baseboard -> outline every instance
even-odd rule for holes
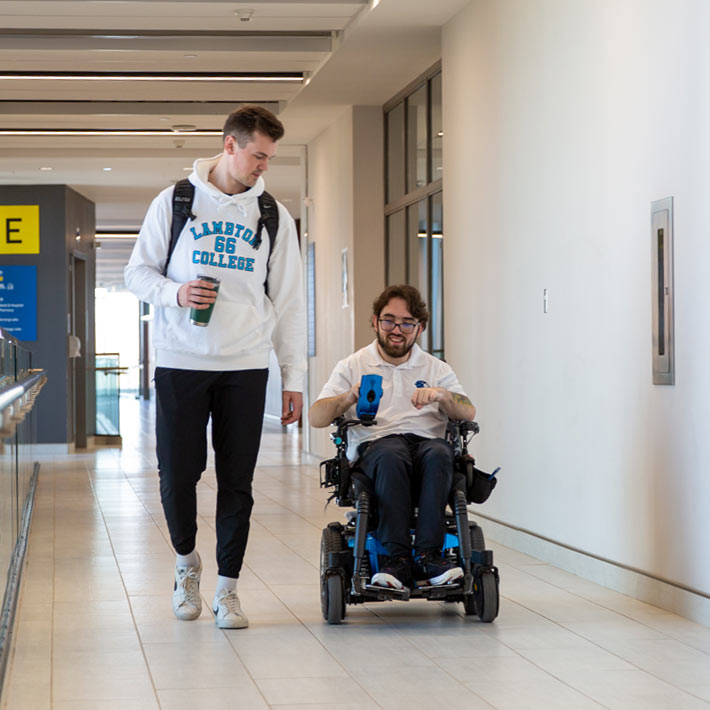
[[[710,595],[684,586],[596,556],[483,515],[479,510],[471,508],[473,517],[480,520],[487,538],[607,588],[666,610],[705,626],[710,626]]]

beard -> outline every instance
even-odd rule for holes
[[[388,334],[382,334],[381,332],[377,332],[377,342],[380,347],[389,357],[396,358],[401,358],[408,354],[413,347],[416,339],[412,339],[409,344],[405,338],[401,343],[391,343],[388,339]]]

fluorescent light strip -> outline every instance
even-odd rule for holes
[[[222,136],[222,130],[206,130],[184,131],[160,130],[138,130],[134,131],[126,130],[98,129],[93,130],[51,129],[0,129],[0,136],[114,136],[146,136],[161,137],[192,136],[209,137]]]
[[[96,239],[100,239],[135,240],[138,236],[138,232],[132,233],[122,233],[98,232],[94,235]]]
[[[223,76],[217,75],[127,75],[93,74],[73,75],[59,74],[55,75],[49,74],[34,74],[30,75],[14,74],[0,74],[0,80],[7,81],[13,80],[28,81],[40,80],[48,81],[140,81],[157,82],[161,81],[178,82],[215,82],[244,83],[267,82],[291,82],[304,83],[304,76],[277,76],[259,75],[249,76],[227,75]]]

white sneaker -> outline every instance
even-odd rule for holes
[[[180,567],[176,566],[174,590],[172,598],[172,604],[174,613],[177,618],[183,620],[194,620],[201,614],[202,602],[199,591],[199,586],[202,568],[201,561],[198,554],[198,567]]]
[[[221,590],[216,592],[213,603],[213,612],[215,616],[215,621],[218,627],[223,628],[246,628],[249,624],[248,620],[241,608],[238,596],[236,591]]]

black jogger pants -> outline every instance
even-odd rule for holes
[[[216,526],[218,574],[235,578],[239,576],[247,543],[250,516],[253,504],[252,481],[261,437],[268,370],[218,371],[199,371],[157,367],[155,371],[157,452],[161,499],[173,546],[178,554],[189,554],[195,547],[197,527],[197,506],[196,487],[207,462],[207,426],[210,415],[212,419],[212,442],[215,453],[215,466],[218,490],[217,495]]]
[[[413,506],[418,505],[418,514],[415,533],[415,547],[418,552],[433,549],[442,549],[445,533],[445,509],[452,483],[454,458],[452,448],[445,440],[438,438],[428,439],[409,433],[398,435],[391,435],[361,445],[359,466],[374,483],[379,519],[377,535],[390,556],[409,554],[411,549],[409,527]]]

